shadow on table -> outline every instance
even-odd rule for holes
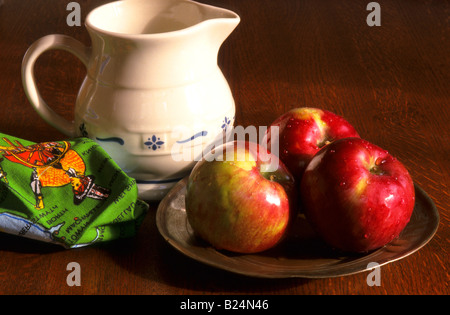
[[[178,288],[180,292],[230,293],[257,293],[261,294],[273,292],[278,292],[307,283],[313,279],[299,278],[272,279],[252,277],[237,274],[210,266],[197,261],[177,251],[168,244],[158,232],[154,212],[150,212],[146,218],[136,238],[112,242],[99,245],[118,265],[133,274],[153,282],[153,287],[157,286],[162,290],[170,290],[170,287]],[[166,292],[172,295],[173,292]]]
[[[5,251],[21,253],[34,254],[48,254],[56,252],[65,251],[64,247],[56,244],[48,243],[43,242],[18,236],[5,233],[0,233],[0,251]]]
[[[157,241],[152,244],[145,242],[147,246],[142,244],[124,241],[120,241],[121,245],[116,244],[106,249],[107,243],[102,246],[115,261],[123,268],[129,272],[152,282],[156,286],[161,287],[164,291],[169,287],[179,288],[178,292],[207,293],[226,293],[230,294],[247,293],[256,293],[263,294],[290,288],[297,286],[310,281],[310,279],[294,278],[296,279],[269,279],[249,277],[242,275],[236,274],[207,265],[190,258],[180,253],[174,249],[162,239],[159,235]],[[171,291],[166,294],[175,294]]]

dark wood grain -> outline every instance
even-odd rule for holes
[[[365,138],[388,150],[405,164],[416,183],[428,193],[440,212],[440,225],[436,235],[424,248],[404,259],[381,267],[381,286],[369,287],[366,282],[367,273],[335,278],[311,280],[303,279],[265,280],[242,277],[209,267],[188,258],[172,249],[159,235],[155,221],[157,203],[153,203],[141,229],[135,238],[92,247],[69,251],[0,233],[0,294],[325,294],[449,294],[450,130],[448,123],[450,119],[450,2],[428,0],[406,1],[400,0],[380,1],[382,26],[370,28],[366,23],[368,1],[238,0],[202,0],[201,2],[228,8],[238,13],[242,21],[222,47],[219,56],[219,63],[230,84],[237,106],[236,125],[266,126],[288,109],[301,106],[313,106],[331,110],[347,118]],[[5,0],[0,10],[0,132],[35,141],[60,140],[66,137],[47,125],[32,109],[24,94],[20,76],[21,61],[29,45],[42,36],[53,33],[68,34],[89,45],[90,40],[84,27],[69,27],[66,23],[66,1]],[[85,72],[83,65],[72,55],[60,51],[45,53],[37,62],[36,75],[42,95],[58,113],[68,118],[73,117],[73,105]],[[77,261],[82,267],[81,287],[69,287],[66,283],[67,263]],[[108,1],[89,0],[81,1],[82,21],[91,9]]]

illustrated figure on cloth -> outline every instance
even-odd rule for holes
[[[0,146],[0,162],[0,179],[8,183],[7,174],[1,166],[5,159],[32,169],[30,180],[30,186],[35,198],[35,209],[44,209],[44,197],[42,193],[42,187],[61,187],[70,183],[72,187],[72,191],[74,195],[74,203],[77,205],[87,198],[91,198],[100,200],[105,199],[109,196],[111,190],[99,186],[94,183],[95,179],[92,175],[85,175],[85,166],[84,162],[77,152],[71,149],[70,143],[65,141],[60,142],[46,142],[25,146],[16,140],[14,145],[8,138],[2,138],[9,146]]]

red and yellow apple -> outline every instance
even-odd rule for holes
[[[278,244],[283,238],[286,232],[293,209],[294,191],[294,179],[282,162],[274,155],[258,144],[245,141],[236,141],[227,143],[207,154],[195,166],[188,179],[186,197],[186,212],[188,221],[196,234],[216,248],[241,253],[254,253],[264,251]]]
[[[368,141],[357,138],[348,138],[335,141],[322,149],[312,158],[305,171],[300,186],[300,194],[306,217],[319,234],[328,244],[337,249],[352,252],[366,252],[383,246],[397,238],[409,221],[414,207],[415,199],[415,192],[413,182],[407,170],[401,162],[384,150]]]
[[[303,107],[290,110],[276,119],[267,130],[264,142],[267,143],[267,149],[278,145],[279,153],[279,157],[299,182],[302,175],[309,162],[318,151],[324,146],[338,139],[350,137],[359,137],[358,133],[352,125],[342,117],[329,111],[316,108]],[[273,136],[271,130],[274,127],[279,127],[278,135]]]

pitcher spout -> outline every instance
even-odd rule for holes
[[[86,19],[86,26],[91,36],[93,55],[99,57],[90,62],[88,73],[99,82],[105,85],[140,88],[160,88],[185,84],[189,82],[199,80],[207,75],[217,67],[217,55],[220,47],[240,22],[240,17],[233,11],[189,0],[124,0],[110,3],[90,13]],[[122,73],[121,77],[115,74]],[[108,19],[102,17],[108,15]]]
[[[239,15],[232,11],[222,8],[204,4],[196,3],[199,7],[203,15],[203,20],[199,24],[203,24],[207,25],[210,29],[209,30],[214,37],[223,42],[234,30],[240,22],[240,18]],[[193,1],[190,2],[194,3]]]

